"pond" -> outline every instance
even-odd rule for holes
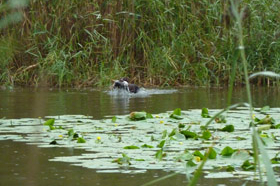
[[[204,107],[217,109],[225,107],[227,102],[227,88],[190,88],[174,90],[158,90],[154,89],[146,90],[139,95],[135,95],[128,97],[124,95],[117,95],[105,91],[85,89],[86,90],[64,90],[38,89],[19,88],[12,90],[0,90],[0,118],[35,118],[53,115],[63,115],[67,114],[92,116],[95,119],[101,119],[109,115],[119,115],[128,114],[133,111],[145,111],[156,114],[180,108],[183,110],[192,109],[200,109]],[[48,161],[58,156],[70,156],[82,154],[84,150],[69,148],[39,148],[34,145],[27,145],[21,142],[15,142],[8,140],[0,141],[1,145],[0,161],[0,185],[63,185],[67,184],[72,185],[113,185],[140,185],[148,182],[154,179],[168,174],[167,172],[155,170],[149,170],[145,173],[135,174],[103,173],[96,173],[96,170],[73,166],[66,163]],[[279,90],[275,88],[252,87],[253,101],[255,107],[261,107],[268,104],[272,107],[279,107]],[[208,179],[206,180],[202,177],[200,181],[200,185],[215,185],[219,184],[234,185],[240,185],[245,182],[235,179]],[[178,175],[169,179],[154,185],[186,185],[186,179],[184,175]],[[246,101],[246,95],[245,88],[239,87],[234,92],[233,99],[233,103]]]

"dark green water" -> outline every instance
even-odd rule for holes
[[[38,89],[25,89],[20,88],[12,90],[0,90],[0,117],[12,118],[39,117],[43,117],[49,115],[80,114],[93,116],[96,120],[108,115],[127,114],[133,111],[140,111],[144,110],[151,113],[156,113],[165,112],[179,107],[184,110],[194,108],[200,108],[204,107],[213,108],[222,108],[226,106],[227,100],[227,90],[219,88],[208,89],[206,88],[193,88],[181,89],[174,93],[170,94],[162,90],[150,90],[140,96],[133,96],[129,98],[122,96],[111,95],[103,91],[87,90],[60,90]],[[93,170],[80,167],[71,166],[67,163],[49,162],[48,159],[58,156],[63,156],[81,154],[84,150],[55,148],[37,148],[36,146],[10,141],[0,141],[0,186],[26,185],[30,186],[35,185],[81,185],[85,186],[100,185],[104,186],[141,185],[161,176],[169,174],[162,171],[147,171],[146,173],[134,175],[128,174],[103,174],[97,173]],[[280,101],[279,90],[276,88],[252,88],[254,107],[261,107],[268,104],[272,107],[280,107]],[[220,184],[231,185],[242,185],[244,181],[233,179],[207,179],[201,178],[200,185],[216,185]],[[154,185],[186,185],[187,181],[184,175],[179,175]],[[245,88],[239,88],[234,90],[233,103],[246,101],[246,95]],[[255,183],[249,183],[246,185],[254,185]]]

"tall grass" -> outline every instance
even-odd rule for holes
[[[232,66],[236,40],[235,34],[236,26],[233,21],[229,2],[224,0],[198,1],[192,0],[188,1],[184,0],[167,1],[161,0],[139,0],[107,1],[87,0],[81,1],[73,0],[49,1],[29,0],[29,6],[20,8],[23,15],[22,21],[11,25],[1,30],[1,41],[9,39],[15,42],[9,50],[10,54],[2,64],[0,82],[10,84],[65,86],[102,86],[110,84],[112,79],[127,76],[137,83],[166,86],[181,85],[207,85],[212,84],[219,85],[229,83]],[[280,63],[279,22],[279,1],[243,1],[247,6],[247,14],[243,17],[244,42],[248,48],[246,48],[249,73],[265,70],[271,70],[279,72]],[[236,83],[242,84],[244,79],[243,67],[236,66]],[[4,16],[13,10],[0,9]],[[257,78],[255,83],[262,84],[267,82]],[[7,6],[3,1],[1,7]]]

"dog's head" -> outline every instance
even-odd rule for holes
[[[113,85],[113,89],[121,89],[129,91],[128,82],[123,80],[124,79],[119,79],[121,80],[115,80]]]

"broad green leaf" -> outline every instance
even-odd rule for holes
[[[140,147],[144,148],[154,148],[154,147],[150,145],[145,144]]]
[[[220,131],[229,132],[233,132],[234,130],[234,126],[232,125],[227,125],[221,129],[220,130]]]
[[[127,156],[127,155],[123,153],[122,156],[122,158],[118,158],[112,161],[113,163],[117,163],[121,165],[125,164],[130,165],[131,165],[130,158],[131,160],[131,158]]]
[[[204,132],[203,130],[203,133],[201,137],[202,138],[206,140],[209,140],[210,139],[212,135],[210,131],[209,130],[205,130]]]
[[[178,120],[182,120],[184,118],[178,115],[172,114],[171,113],[170,118]]]
[[[261,108],[260,111],[261,113],[265,113],[269,111],[270,109],[270,107],[269,106],[265,106]]]
[[[181,110],[182,109],[178,108],[177,109],[176,108],[170,116],[170,118],[179,120],[183,119],[181,116]]]
[[[148,119],[152,119],[153,118],[152,114],[148,113],[146,113],[146,118]]]
[[[55,119],[51,119],[47,120],[44,124],[44,125],[49,126],[49,127],[54,125]]]
[[[173,113],[174,114],[180,116],[181,116],[181,110],[182,109],[178,108],[174,110]]]
[[[136,161],[145,161],[145,159],[133,159]]]
[[[265,117],[257,122],[259,123],[257,124],[274,124],[275,122],[275,121],[271,116],[267,115]]]
[[[204,118],[211,118],[211,116],[210,116],[207,108],[202,108],[201,116]]]
[[[177,130],[175,129],[173,129],[169,134],[168,136],[171,137],[175,135]]]
[[[195,164],[192,160],[188,160],[188,162],[186,163],[188,167],[193,167],[197,165],[198,164]]]
[[[237,140],[241,141],[242,140],[246,140],[246,138],[238,136],[234,138],[238,139]]]
[[[279,129],[280,128],[280,124],[278,124],[274,126],[275,129]]]
[[[271,163],[274,164],[280,164],[280,158],[279,156],[278,158],[279,154],[278,152],[274,157],[274,158],[271,159]]]
[[[234,151],[231,147],[227,146],[222,150],[221,155],[224,156],[231,156],[234,152]]]
[[[219,115],[221,116],[216,117],[215,120],[216,123],[226,123],[227,122],[224,115]]]
[[[180,162],[183,161],[187,161],[192,160],[194,156],[193,157],[193,153],[192,155],[191,153],[187,151],[188,152],[186,152],[183,154],[175,158],[176,160],[176,161]]]
[[[215,148],[210,147],[209,150],[209,154],[208,158],[211,159],[216,159],[217,153],[214,149]]]
[[[162,140],[157,146],[159,148],[163,148],[165,144],[166,140]]]
[[[248,161],[250,160],[246,160],[246,162],[245,160],[241,166],[242,169],[246,171],[255,170],[255,164],[250,162]]]
[[[233,166],[229,165],[226,167],[226,171],[228,172],[232,172],[236,170],[235,169]]]
[[[117,117],[115,116],[112,117],[112,122],[115,123],[117,119]]]
[[[161,149],[157,151],[155,155],[156,159],[160,160],[160,162],[163,158],[164,156],[165,158],[166,154],[162,152],[164,151]]]
[[[185,124],[179,123],[178,126],[178,128],[184,128],[185,126]]]
[[[130,117],[129,118],[134,121],[143,120],[147,119],[146,118],[146,112],[132,112],[131,114],[130,112]]]
[[[130,146],[125,146],[124,149],[141,149],[137,146],[132,145]]]
[[[200,158],[202,161],[204,158],[204,156],[200,151],[196,150],[193,154],[195,156],[201,157]]]
[[[86,143],[86,140],[84,138],[80,137],[77,139],[77,143]]]
[[[180,133],[184,135],[186,139],[191,138],[197,138],[197,134],[188,130],[183,130],[185,131],[180,131]]]
[[[164,130],[162,133],[162,139],[165,139],[167,136],[167,130]]]
[[[69,129],[67,134],[69,137],[74,135],[74,130],[73,129]]]

